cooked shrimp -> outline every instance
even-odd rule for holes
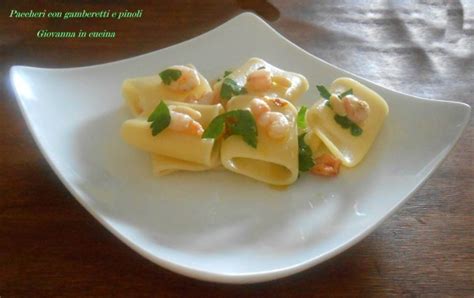
[[[272,138],[276,139],[280,139],[286,137],[289,131],[290,126],[288,120],[282,113],[278,112],[266,112],[262,114],[257,118],[257,124],[261,127],[265,129],[268,135]]]
[[[342,100],[343,105],[349,119],[358,124],[362,124],[368,117],[370,111],[370,107],[369,106],[365,101],[361,100],[356,97],[352,95],[346,95]]]
[[[261,115],[267,112],[270,112],[271,110],[270,106],[269,106],[265,100],[258,98],[254,98],[250,103],[250,108],[252,112],[257,118]]]
[[[246,84],[246,88],[252,91],[261,92],[266,91],[271,88],[272,84],[272,77],[270,71],[269,71],[265,69],[261,69],[255,71],[248,75]]]
[[[170,111],[171,121],[168,128],[175,131],[182,132],[187,134],[201,136],[204,130],[201,124],[193,119],[192,117],[186,114],[180,112]]]
[[[184,100],[184,102],[195,103],[199,103],[197,102],[198,98],[193,94],[191,94],[187,96],[186,97]]]
[[[278,113],[278,118],[271,122],[267,132],[270,137],[274,139],[280,139],[284,138],[288,135],[289,129],[289,122],[287,118],[281,113]]]
[[[342,101],[339,97],[339,96],[335,94],[331,94],[330,99],[329,97],[329,102],[332,108],[335,113],[341,116],[346,116],[347,114],[345,110],[345,108]]]
[[[197,87],[200,83],[200,79],[198,74],[196,70],[190,67],[182,65],[176,65],[169,68],[169,69],[173,69],[181,71],[181,75],[176,81],[172,81],[167,87],[174,91],[179,92],[187,92]]]
[[[204,130],[202,126],[199,122],[195,121],[192,121],[188,127],[188,128],[186,131],[186,133],[188,133],[192,135],[195,135],[201,137],[204,131]]]
[[[288,102],[279,98],[268,98],[267,96],[267,102],[269,102],[273,104],[278,107],[283,107],[287,105],[288,103]]]
[[[271,116],[273,112],[264,112],[266,113],[262,113],[260,116],[256,117],[256,123],[261,127],[266,128],[272,121],[272,116]]]
[[[333,155],[326,153],[322,154],[322,155],[315,159],[315,164],[311,170],[311,174],[312,173],[316,175],[327,176],[337,176],[339,172],[341,164],[341,161],[333,156]]]

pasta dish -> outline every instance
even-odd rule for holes
[[[210,83],[193,65],[173,65],[155,75],[128,79],[123,82],[122,93],[133,117],[122,124],[121,135],[125,142],[150,154],[153,171],[158,177],[181,171],[206,171],[220,168],[273,185],[291,185],[304,172],[326,177],[337,176],[343,167],[354,167],[361,162],[373,143],[389,112],[388,105],[380,95],[362,84],[350,78],[338,78],[329,86],[317,85],[319,96],[314,92],[315,102],[311,107],[297,106],[297,101],[310,87],[304,75],[283,70],[258,58],[252,58],[243,65],[231,71],[225,71],[222,77]]]

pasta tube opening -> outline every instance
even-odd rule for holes
[[[233,168],[242,174],[267,183],[271,184],[280,185],[284,185],[289,184],[288,182],[292,180],[294,175],[293,171],[287,167],[283,165],[267,161],[260,160],[252,158],[236,157],[229,160],[228,166]]]

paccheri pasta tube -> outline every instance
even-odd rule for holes
[[[205,77],[195,70],[194,66],[190,65],[187,67],[195,72],[191,76],[194,80],[195,86],[192,88],[182,90],[170,88],[170,85],[166,85],[158,74],[151,76],[132,78],[125,80],[122,85],[122,94],[129,108],[134,116],[138,116],[142,114],[147,115],[152,111],[161,100],[177,101],[182,102],[190,98],[198,98],[209,92],[212,92],[211,88]],[[185,82],[188,87],[190,83]]]
[[[385,119],[389,112],[388,105],[382,97],[372,90],[358,82],[349,78],[338,78],[332,84],[330,88],[332,94],[343,94],[350,91],[352,98],[357,98],[364,101],[367,105],[366,118],[363,124],[356,125],[345,116],[338,115],[335,111],[337,107],[329,105],[327,100],[323,99],[315,103],[307,113],[307,118],[308,124],[311,129],[322,141],[331,153],[341,160],[343,164],[348,167],[354,167],[362,160],[372,145],[383,124]]]
[[[199,136],[185,134],[181,132],[172,130],[167,128],[154,137],[150,128],[150,124],[145,117],[136,117],[138,118],[128,120],[122,125],[121,134],[124,140],[128,143],[152,154],[153,167],[156,174],[161,175],[165,174],[178,170],[186,170],[195,171],[204,170],[216,167],[219,163],[219,150],[218,141],[210,139],[203,139]],[[222,105],[203,105],[169,101],[165,101],[171,108],[176,107],[184,107],[199,112],[200,116],[198,122],[205,128],[213,119],[224,111]]]
[[[288,119],[289,127],[287,136],[281,139],[275,139],[269,136],[265,129],[258,128],[257,144],[256,148],[251,147],[239,136],[232,135],[222,141],[221,156],[221,161],[224,167],[231,171],[274,185],[288,185],[294,182],[298,176],[298,143],[297,128],[295,120],[297,112],[294,106],[286,100],[278,99],[278,104],[271,103],[272,99],[268,99],[269,105],[273,111],[281,113]],[[251,102],[255,97],[251,95],[234,96],[228,103],[226,108],[230,111],[240,109],[249,109]]]
[[[308,84],[307,80],[303,75],[283,70],[276,67],[259,58],[251,58],[245,64],[229,73],[225,78],[215,84],[213,87],[223,100],[228,100],[234,95],[246,93],[258,96],[265,96],[285,98],[294,103],[302,94],[308,90]],[[242,88],[246,88],[244,92],[241,91]]]

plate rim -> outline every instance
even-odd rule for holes
[[[47,162],[61,182],[78,202],[84,208],[100,223],[109,231],[122,242],[140,255],[163,268],[182,275],[200,280],[222,283],[239,284],[245,284],[263,282],[283,278],[300,272],[317,265],[339,254],[358,243],[369,235],[402,206],[418,190],[443,162],[457,143],[468,123],[471,113],[471,107],[463,102],[432,99],[411,95],[385,87],[350,72],[328,62],[308,52],[291,41],[275,29],[259,16],[251,12],[245,12],[231,18],[210,30],[184,41],[143,54],[109,62],[85,66],[66,68],[48,68],[14,65],[10,68],[8,78],[22,115],[33,138],[36,145]],[[297,264],[272,270],[236,274],[222,273],[204,270],[170,261],[168,259],[150,254],[125,236],[83,200],[82,197],[90,197],[65,178],[45,149],[40,138],[40,133],[35,129],[26,109],[26,105],[15,82],[15,75],[23,69],[49,71],[71,71],[98,68],[131,60],[139,59],[163,50],[184,45],[205,37],[209,34],[235,22],[244,21],[246,18],[252,18],[257,21],[259,25],[263,25],[274,34],[307,56],[345,73],[353,77],[398,94],[419,100],[441,102],[447,104],[461,106],[465,111],[465,117],[462,122],[462,126],[458,131],[453,142],[447,146],[446,154],[434,164],[433,169],[426,174],[407,195],[376,220],[376,223],[350,238],[346,239],[343,243],[320,255],[315,256]]]

